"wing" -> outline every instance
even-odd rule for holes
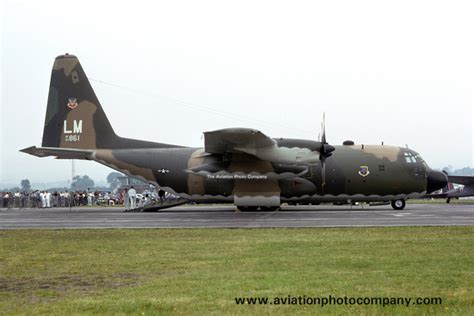
[[[259,159],[273,163],[293,165],[299,164],[304,165],[309,165],[319,163],[319,152],[311,150],[307,148],[295,148],[279,147],[276,141],[257,130],[245,128],[231,128],[207,132],[204,133],[205,145],[204,151],[211,154],[244,153],[252,155]]]
[[[228,129],[223,129],[204,133],[205,145],[205,152],[213,154],[220,154],[242,152],[239,148],[254,149],[273,146],[277,143],[274,140],[257,130],[244,128],[230,128]]]
[[[454,183],[464,185],[474,185],[474,176],[454,176],[448,175],[448,180],[450,183]]]

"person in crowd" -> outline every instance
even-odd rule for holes
[[[74,206],[80,206],[81,204],[81,195],[79,191],[76,191],[74,194]]]
[[[9,202],[10,202],[9,199],[9,192],[5,192],[3,195],[3,207],[8,208],[10,207]]]
[[[87,205],[91,207],[92,205],[92,194],[90,190],[90,188],[87,188],[86,192],[85,192],[87,200]]]
[[[60,192],[59,193],[59,199],[58,206],[63,207],[65,206],[65,201],[64,192],[62,191]]]
[[[124,190],[124,198],[123,202],[124,200],[125,211],[131,210],[130,209],[130,200],[128,190],[126,187]]]
[[[13,196],[14,207],[19,207],[20,203],[20,192],[18,191],[16,191]]]
[[[160,204],[163,204],[164,203],[165,195],[166,192],[165,191],[160,189],[158,192],[159,197],[160,201]]]
[[[51,197],[50,204],[51,207],[58,207],[59,205],[59,195],[57,191],[53,192],[55,193],[51,193]]]
[[[136,195],[137,195],[136,191],[133,186],[131,186],[128,192],[130,203],[130,209],[132,210],[136,208]]]
[[[41,191],[40,196],[41,203],[41,207],[44,208],[46,207],[46,199],[45,192],[43,191]]]
[[[34,206],[34,207],[39,208],[41,207],[41,202],[40,193],[42,193],[38,190],[35,190],[33,194]]]
[[[9,208],[10,208],[12,203],[11,198],[11,194],[10,192],[6,192],[5,197],[6,207]]]
[[[100,197],[100,193],[97,189],[93,194],[93,205],[96,205],[98,202]]]
[[[70,207],[71,205],[71,196],[67,189],[64,193],[64,199],[65,203],[64,206],[66,207]]]
[[[19,207],[22,208],[26,208],[24,207],[29,206],[29,193],[25,192],[21,192],[20,197],[20,203]]]
[[[47,191],[45,191],[45,206],[46,208],[50,208],[51,206],[51,193]]]

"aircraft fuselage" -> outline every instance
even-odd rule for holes
[[[254,196],[277,196],[281,202],[293,202],[297,203],[347,200],[358,201],[385,201],[423,196],[427,190],[427,166],[418,154],[410,149],[383,145],[342,145],[337,147],[333,155],[326,160],[326,176],[323,182],[320,163],[305,167],[278,164],[257,160],[250,155],[233,153],[226,156],[218,156],[206,154],[203,148],[157,148],[114,150],[96,150],[94,160],[115,169],[140,178],[145,181],[153,183],[166,190],[197,202],[234,202],[235,197]],[[303,142],[312,142],[303,140],[291,140],[296,149]],[[289,146],[288,140],[276,139],[277,143]]]

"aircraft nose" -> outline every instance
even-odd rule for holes
[[[428,172],[427,170],[427,193],[431,193],[440,189],[444,188],[448,183],[448,179],[446,175],[442,172],[437,171],[433,170],[429,170]]]

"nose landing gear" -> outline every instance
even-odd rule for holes
[[[406,203],[404,199],[399,199],[397,200],[393,200],[391,201],[391,205],[394,210],[401,210],[405,208]]]

